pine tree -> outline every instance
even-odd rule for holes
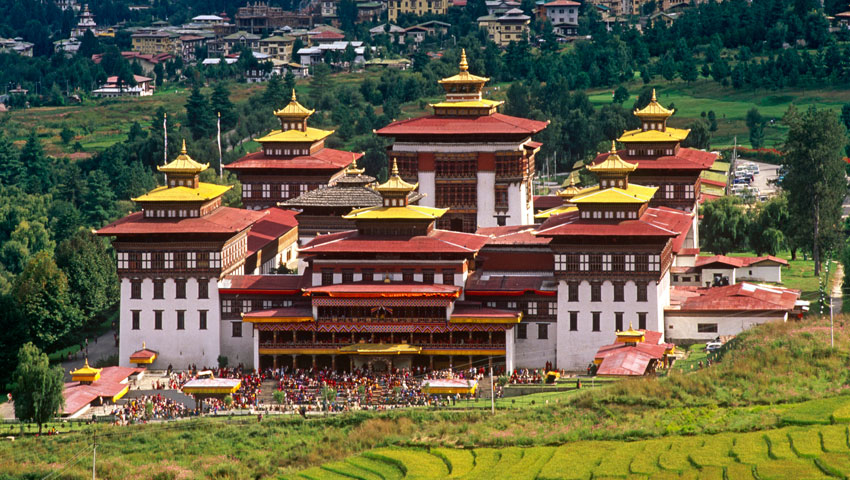
[[[21,162],[19,154],[12,144],[4,137],[0,135],[0,184],[7,185],[14,185],[22,181],[24,177],[25,171]]]
[[[83,211],[87,217],[89,224],[99,227],[112,218],[114,212],[115,196],[110,185],[110,179],[102,170],[92,170],[88,176],[88,192],[84,198]]]
[[[280,76],[276,75],[272,75],[266,84],[266,88],[263,94],[263,100],[265,104],[275,110],[283,108],[290,101],[292,90],[287,91],[281,81]]]
[[[24,187],[28,193],[47,193],[54,185],[50,162],[44,153],[40,142],[36,136],[35,131],[32,131],[29,136],[21,152],[19,159],[23,169]]]
[[[220,81],[215,84],[213,91],[210,96],[210,102],[212,110],[216,114],[220,113],[221,117],[221,127],[222,131],[227,131],[233,128],[236,124],[238,117],[235,107],[229,98],[230,93],[225,83]]]
[[[195,84],[185,106],[186,110],[188,126],[192,133],[194,139],[209,137],[215,134],[216,128],[216,124],[215,115],[210,107],[210,103],[200,90],[199,86]]]

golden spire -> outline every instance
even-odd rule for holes
[[[143,341],[143,349],[146,349],[146,343],[147,342]]]
[[[376,187],[377,191],[382,193],[391,192],[409,192],[415,190],[419,184],[411,184],[404,181],[400,176],[396,157],[392,160],[394,161],[390,176],[386,182]]]
[[[291,101],[295,102],[296,100],[297,102],[296,96],[296,92],[294,88],[292,90]],[[654,97],[654,89],[653,91],[653,99]]]
[[[588,170],[595,173],[622,174],[630,173],[636,169],[638,165],[637,163],[630,163],[625,161],[617,154],[615,141],[612,141],[611,149],[606,159],[596,165],[592,165],[587,167]]]
[[[642,118],[646,117],[650,119],[654,118],[657,119],[670,117],[674,112],[674,110],[665,108],[657,102],[656,89],[653,89],[651,100],[643,109],[636,109],[634,113],[637,117]]]
[[[582,190],[576,183],[574,174],[570,174],[567,179],[563,182],[561,190],[556,194],[565,199],[565,201],[570,199],[582,191]]]
[[[182,141],[182,145],[180,153],[182,155],[188,154],[187,153],[185,138]]]
[[[460,61],[459,68],[461,72],[465,72],[468,71],[468,64],[466,55],[465,50],[465,48],[462,48],[461,58]]]
[[[192,159],[187,153],[185,137],[182,142],[182,145],[180,153],[176,159],[163,166],[157,166],[158,171],[169,173],[194,173],[196,174],[208,168],[209,164],[201,164]]]
[[[281,117],[288,119],[303,119],[308,117],[316,111],[314,110],[306,108],[297,101],[295,89],[292,89],[291,101],[281,109],[274,111],[274,115],[280,118]]]
[[[399,172],[397,164],[397,158],[394,158],[393,161],[394,161],[393,166],[391,171],[391,175],[394,176],[399,176]]]
[[[652,90],[652,95],[651,100],[652,102],[656,102],[657,100],[656,95],[656,91],[654,87]],[[294,91],[293,94],[294,96]]]
[[[357,165],[357,159],[356,154],[352,153],[352,163],[348,166],[346,170],[346,174],[349,175],[355,176],[363,174],[365,171],[365,169],[359,169]]]

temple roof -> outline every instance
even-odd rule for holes
[[[637,169],[638,165],[637,163],[630,163],[623,160],[617,153],[615,143],[613,140],[611,143],[611,149],[608,156],[601,162],[589,165],[587,169],[593,173],[614,174],[621,174],[625,175]],[[572,185],[573,190],[576,188],[574,182]]]
[[[418,183],[414,184],[407,183],[400,177],[396,159],[393,159],[393,165],[390,176],[386,182],[380,185],[375,188],[378,192],[382,193],[405,192],[409,192],[414,190],[418,187]]]
[[[357,282],[351,283],[329,285],[306,288],[304,292],[308,295],[320,294],[335,297],[363,297],[378,298],[403,296],[444,297],[456,298],[460,295],[461,287],[452,285],[417,283],[379,282]]]
[[[433,220],[439,219],[450,209],[446,208],[438,208],[415,205],[411,205],[396,207],[386,207],[380,204],[379,206],[360,208],[354,210],[348,214],[342,217],[346,219],[380,219]]]
[[[654,90],[653,88],[651,100],[644,108],[635,110],[634,115],[640,118],[646,117],[650,118],[665,117],[665,118],[671,116],[676,111],[673,109],[668,109],[660,105],[657,101],[655,88]]]
[[[170,187],[166,186],[160,186],[143,195],[132,199],[134,202],[185,202],[206,201],[214,199],[222,195],[233,187],[230,185],[221,185],[199,182],[198,188],[183,186]]]
[[[398,253],[405,254],[440,253],[467,254],[478,252],[488,241],[488,237],[481,235],[434,229],[428,235],[410,236],[391,236],[361,235],[355,230],[317,236],[300,250],[303,254],[338,253]]]
[[[610,187],[606,188],[602,188],[598,186],[590,187],[584,190],[578,195],[569,200],[575,204],[601,203],[622,204],[627,203],[636,204],[649,202],[659,187],[651,187],[632,184],[628,184],[627,188]]]
[[[290,208],[317,207],[345,207],[354,209],[382,205],[382,196],[373,189],[366,187],[363,183],[371,183],[365,179],[375,181],[373,177],[363,175],[351,178],[347,176],[337,180],[337,184],[309,191],[295,198],[280,202],[279,206]],[[408,194],[408,202],[413,203],[425,196],[414,191]],[[349,183],[358,177],[362,177],[362,182]]]
[[[290,119],[303,119],[308,117],[313,114],[315,110],[308,109],[299,103],[296,98],[295,88],[293,89],[290,103],[280,110],[275,110],[274,115],[280,118]]]
[[[665,130],[646,130],[638,129],[625,131],[618,140],[623,143],[634,143],[679,142],[684,140],[689,135],[690,129],[679,129],[671,127],[665,127]]]
[[[482,77],[474,75],[468,72],[468,64],[465,49],[462,49],[461,57],[459,65],[459,74],[441,79],[438,83],[443,84],[455,83],[455,84],[478,83],[486,83],[490,79],[487,77]]]
[[[167,219],[144,217],[143,212],[135,212],[113,222],[97,231],[97,235],[110,236],[156,234],[202,234],[237,233],[249,227],[258,220],[265,216],[268,212],[241,209],[226,207],[222,207],[207,215],[199,217],[180,218],[176,219],[172,218]]]
[[[310,155],[298,156],[286,159],[267,157],[262,150],[247,155],[232,163],[225,165],[225,169],[238,171],[243,170],[330,170],[337,171],[348,166],[352,160],[352,156],[359,159],[363,154],[349,152],[327,148],[324,148]]]
[[[459,136],[480,135],[518,135],[529,136],[537,133],[548,127],[549,121],[540,121],[510,116],[498,113],[488,115],[474,116],[442,116],[432,115],[396,121],[376,131],[377,135],[386,136],[419,135]]]
[[[679,148],[676,155],[666,156],[641,158],[636,171],[639,172],[649,170],[705,170],[711,167],[718,156],[714,153],[688,148]],[[593,163],[599,163],[605,160],[610,154],[610,152],[606,152],[599,155],[594,159]]]
[[[272,142],[291,143],[312,143],[326,138],[335,132],[332,130],[324,130],[311,127],[306,127],[305,131],[294,129],[283,131],[279,130],[273,130],[262,137],[255,140],[260,143]]]
[[[620,236],[627,237],[656,237],[665,238],[676,237],[685,233],[690,226],[689,215],[672,209],[658,208],[647,208],[643,215],[637,220],[623,220],[613,223],[599,223],[591,219],[581,219],[577,211],[551,217],[540,226],[536,234],[543,236],[595,237],[599,238]]]
[[[196,174],[206,170],[209,166],[209,164],[201,164],[193,160],[187,153],[185,138],[182,143],[182,147],[179,156],[164,166],[157,166],[158,171],[166,173],[192,173]]]

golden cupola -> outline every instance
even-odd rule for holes
[[[485,83],[489,81],[489,77],[481,77],[470,73],[465,49],[462,49],[458,74],[441,79],[438,83],[444,88],[446,97],[444,101],[431,105],[434,109],[436,115],[450,115],[454,116],[463,115],[475,116],[488,115],[496,112],[498,106],[505,102],[484,99],[482,93]]]
[[[639,164],[626,162],[618,155],[615,142],[612,140],[610,154],[601,162],[595,165],[588,166],[587,169],[597,175],[601,188],[615,187],[623,189],[628,189],[628,178],[629,174],[637,169]]]
[[[293,88],[292,93],[291,100],[286,106],[279,110],[274,111],[274,115],[281,121],[281,131],[294,130],[299,130],[303,132],[307,131],[307,120],[316,110],[307,109],[297,101],[295,90]]]

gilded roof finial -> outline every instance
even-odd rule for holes
[[[399,176],[399,170],[397,164],[397,160],[395,157],[391,173],[392,176]]]
[[[146,347],[146,343],[147,342],[143,341],[143,349],[147,348]]]
[[[610,153],[616,153],[616,149],[615,140],[612,140],[611,144],[611,148]]]
[[[653,88],[652,93],[651,101],[654,102],[658,101],[657,100],[656,96],[656,92],[655,88]]]
[[[468,71],[468,64],[466,55],[465,50],[465,48],[462,48],[460,63],[459,65],[460,71],[464,72]]]
[[[85,359],[85,363],[84,368],[90,368],[89,365],[87,357]]]
[[[294,88],[292,89],[292,93],[291,100],[293,101],[297,101],[296,98],[296,92]]]
[[[181,149],[180,154],[187,154],[187,152],[185,138],[182,141],[182,145]]]

